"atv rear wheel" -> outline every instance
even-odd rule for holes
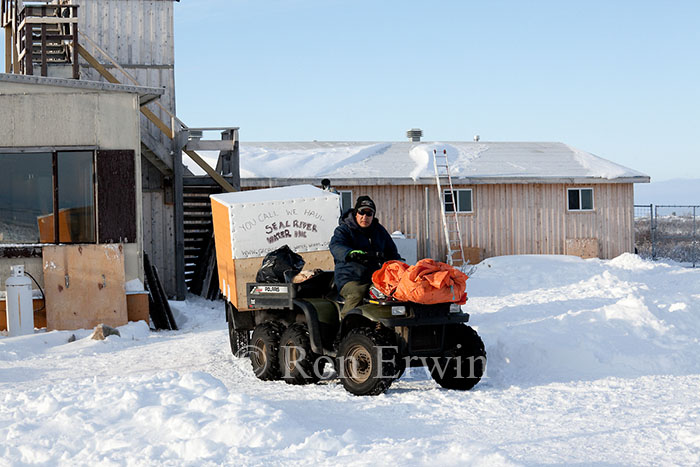
[[[278,356],[280,337],[283,332],[285,327],[282,323],[269,321],[256,326],[251,337],[251,343],[249,355],[253,370],[256,376],[262,380],[279,380],[281,375]]]
[[[234,312],[231,305],[228,302],[226,306],[230,346],[232,353],[235,357],[246,357],[249,355],[250,335],[250,331],[246,330],[238,330],[234,328],[233,314]]]
[[[279,351],[279,356],[280,370],[282,374],[281,378],[289,384],[311,384],[319,381],[323,368],[317,368],[324,360],[319,360],[319,356],[311,349],[309,333],[306,324],[300,323],[294,323],[287,328],[281,335]]]
[[[468,390],[474,387],[480,380],[485,370],[486,362],[486,354],[483,342],[476,332],[471,327],[460,324],[445,326],[445,346],[447,350],[443,356],[432,360],[429,366],[432,378],[441,386],[447,389]]]
[[[384,393],[392,383],[397,372],[398,356],[396,347],[385,335],[370,328],[353,328],[340,342],[337,367],[342,384],[347,391],[355,395],[378,395]]]

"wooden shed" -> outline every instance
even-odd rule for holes
[[[458,220],[468,258],[473,262],[492,256],[518,254],[570,254],[585,257],[611,258],[634,249],[633,212],[633,183],[649,183],[649,176],[562,143],[538,142],[408,142],[365,142],[241,143],[241,184],[244,189],[310,183],[320,186],[321,178],[329,178],[342,197],[344,208],[351,207],[358,195],[370,195],[378,206],[378,218],[390,232],[397,231],[417,240],[418,256],[445,260],[446,248],[433,161],[433,150],[445,150],[449,161]]]

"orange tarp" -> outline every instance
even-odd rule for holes
[[[409,266],[399,261],[390,261],[384,264],[381,269],[375,272],[372,277],[374,285],[386,295],[391,295],[398,300],[426,304],[453,302],[460,304],[466,303],[466,285],[467,275],[455,268],[445,263],[435,261],[431,259],[424,259],[419,261],[413,266]]]

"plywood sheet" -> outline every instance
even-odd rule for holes
[[[569,255],[578,256],[585,259],[598,257],[599,248],[598,239],[594,238],[568,238],[566,241],[566,254]]]
[[[469,264],[477,264],[481,262],[484,258],[484,249],[477,247],[464,247],[464,252],[465,258]]]
[[[236,282],[237,302],[236,306],[238,310],[246,310],[247,308],[245,284],[249,282],[255,282],[255,278],[258,270],[262,265],[263,257],[254,258],[238,259],[234,260],[235,276]],[[304,270],[322,269],[323,270],[334,270],[334,260],[329,250],[324,251],[300,253],[305,261]]]
[[[114,327],[125,325],[128,319],[125,289],[125,276],[123,247],[117,243],[106,245],[65,245],[47,246],[43,248],[43,268],[45,285],[47,330],[69,330],[73,329],[92,328],[101,323]]]

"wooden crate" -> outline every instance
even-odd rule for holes
[[[126,297],[128,321],[137,321],[142,320],[148,323],[150,322],[149,315],[149,293],[145,291],[143,292],[127,292]]]

